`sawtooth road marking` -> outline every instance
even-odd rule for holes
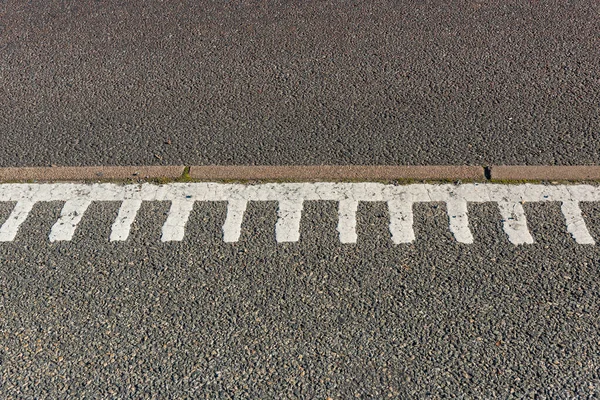
[[[74,198],[66,201],[64,205],[59,218],[52,228],[48,239],[52,242],[57,241],[68,241],[72,239],[74,233],[78,223],[79,223],[92,200],[85,198]]]
[[[339,200],[338,217],[338,226],[339,238],[342,243],[354,243],[357,241],[356,224],[356,214],[358,206],[358,201],[350,199]]]
[[[228,202],[226,218],[225,222],[223,226],[223,237],[225,242],[238,242],[241,232],[241,227],[243,220],[244,213],[246,209],[247,205],[247,200],[229,200]]]
[[[122,202],[117,218],[112,226],[110,238],[110,241],[124,241],[128,238],[131,226],[136,216],[138,211],[142,204],[142,200],[136,199],[127,199]]]
[[[170,241],[179,241],[183,240],[185,232],[185,226],[189,217],[189,215],[192,210],[194,205],[194,201],[186,197],[185,199],[180,199],[176,198],[171,200],[171,206],[167,216],[167,218],[163,226],[162,231],[161,241],[165,242]]]
[[[568,231],[578,244],[596,244],[586,226],[579,206],[580,202],[600,201],[600,187],[588,185],[550,185],[528,184],[521,185],[479,184],[444,185],[418,184],[399,186],[376,183],[277,183],[254,185],[211,183],[175,183],[163,185],[143,184],[134,185],[57,183],[53,184],[0,184],[0,202],[16,202],[13,211],[0,228],[0,241],[9,242],[14,240],[21,225],[37,202],[63,201],[64,205],[59,218],[52,228],[49,237],[50,241],[69,241],[90,204],[97,201],[120,201],[121,207],[111,229],[110,241],[127,241],[132,224],[143,201],[171,201],[171,206],[162,229],[161,241],[180,241],[184,239],[187,221],[196,202],[227,202],[227,213],[223,227],[224,242],[238,242],[248,201],[277,201],[279,205],[275,236],[277,242],[297,242],[300,238],[300,224],[304,201],[338,201],[338,226],[339,238],[342,243],[357,243],[356,214],[360,202],[387,202],[390,217],[389,226],[393,244],[409,243],[415,240],[413,225],[413,203],[446,202],[449,228],[458,243],[474,243],[468,220],[468,203],[492,202],[497,204],[503,220],[503,228],[509,239],[514,245],[533,244],[534,240],[528,228],[523,204],[529,202],[560,202]]]
[[[0,227],[0,241],[12,241],[15,237],[21,224],[23,223],[36,202],[25,199],[17,202],[12,212],[5,223]]]
[[[398,200],[390,200],[387,202],[390,218],[390,223],[389,227],[392,237],[392,241],[396,244],[405,243],[409,243],[415,240],[415,236],[413,228],[413,218],[412,203]]]

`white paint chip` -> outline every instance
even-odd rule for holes
[[[187,221],[196,201],[227,202],[227,215],[222,229],[224,242],[235,242],[239,240],[248,201],[275,201],[279,202],[278,219],[274,234],[277,242],[295,242],[300,240],[300,230],[304,201],[338,201],[338,230],[341,243],[357,243],[357,210],[360,202],[387,202],[390,216],[389,227],[393,244],[411,243],[416,240],[413,225],[413,203],[445,202],[448,214],[448,227],[459,243],[472,244],[474,239],[469,226],[468,203],[496,202],[502,217],[504,229],[511,243],[518,245],[535,243],[528,227],[522,202],[561,202],[567,230],[578,244],[596,244],[587,228],[579,206],[579,202],[600,202],[600,188],[589,185],[513,185],[485,184],[443,185],[421,184],[399,186],[376,183],[293,183],[250,185],[210,183],[176,183],[164,185],[141,184],[137,185],[56,183],[58,184],[0,184],[0,202],[16,202],[14,209],[0,228],[0,242],[9,242],[14,240],[36,202],[65,201],[59,220],[52,226],[49,241],[67,241],[72,239],[76,229],[92,201],[121,201],[118,215],[111,228],[110,241],[123,241],[128,239],[132,223],[144,201],[171,201],[171,206],[162,229],[161,241],[180,241],[184,239]]]

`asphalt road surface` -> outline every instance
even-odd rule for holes
[[[410,1],[279,1],[90,1],[2,0],[0,10],[0,166],[193,164],[598,164],[600,160],[600,3],[594,0],[580,1]]]
[[[474,244],[458,244],[449,230],[444,203],[415,204],[415,242],[393,246],[390,239],[388,210],[384,203],[360,203],[357,215],[358,243],[341,244],[336,230],[338,206],[333,202],[306,202],[302,216],[300,241],[293,243],[276,243],[277,202],[249,202],[238,243],[224,243],[221,230],[226,211],[225,203],[195,203],[182,241],[162,243],[160,237],[169,202],[144,202],[126,242],[107,241],[120,205],[116,202],[92,202],[71,241],[50,243],[47,235],[61,213],[62,202],[37,203],[13,242],[0,243],[0,386],[3,398],[328,398],[337,399],[360,398],[590,398],[600,396],[600,260],[600,245],[578,245],[567,231],[558,202],[524,204],[534,244],[517,246],[507,241],[498,208],[491,203],[469,204],[469,218]],[[581,204],[591,235],[600,242],[600,203]],[[0,203],[0,220],[6,220],[14,204]]]

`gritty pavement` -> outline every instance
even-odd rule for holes
[[[0,166],[100,165],[359,164],[423,165],[427,164],[480,165],[519,164],[571,165],[600,163],[600,3],[594,0],[576,1],[549,0],[529,1],[377,1],[280,2],[218,1],[32,1],[0,1]]]
[[[300,242],[276,244],[274,234],[277,212],[276,202],[249,203],[239,243],[223,243],[221,230],[226,210],[225,203],[195,203],[183,242],[160,243],[160,230],[169,208],[168,202],[144,202],[127,242],[108,242],[110,230],[120,203],[92,203],[71,242],[49,243],[48,232],[59,216],[62,202],[38,203],[13,242],[0,243],[0,386],[5,399],[36,398],[437,398],[592,398],[600,395],[600,297],[600,246],[578,245],[568,233],[558,203],[524,204],[535,245],[514,246],[504,234],[498,209],[490,203],[469,204],[469,219],[475,239],[473,245],[457,244],[449,230],[444,204],[415,204],[415,243],[393,246],[389,237],[387,208],[384,203],[359,204],[357,244],[340,244],[336,233],[337,205],[332,202],[307,202],[302,218]],[[600,204],[581,204],[591,234],[600,242]],[[11,212],[11,204],[1,203],[0,220]]]

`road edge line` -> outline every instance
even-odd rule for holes
[[[93,182],[111,181],[134,182],[154,182],[159,183],[201,181],[249,182],[264,181],[289,182],[344,181],[376,181],[405,183],[418,182],[494,182],[499,183],[550,182],[600,182],[600,166],[577,165],[573,166],[535,166],[513,165],[475,166],[432,165],[428,166],[358,165],[307,165],[265,166],[235,165],[205,165],[201,166],[85,166],[81,167],[65,166],[41,167],[0,167],[0,182]]]

